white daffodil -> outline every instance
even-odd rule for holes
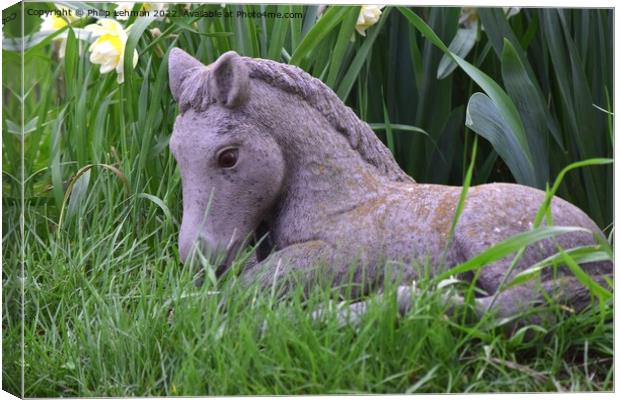
[[[60,16],[53,13],[41,16],[43,21],[40,27],[40,31],[55,31],[63,28],[69,24],[79,19],[78,17],[74,16],[72,10],[62,5],[54,4],[55,8],[64,14],[64,16]]]
[[[116,69],[117,75],[117,82],[121,84],[124,80],[124,56],[129,27],[125,30],[122,25],[115,20],[111,19],[99,19],[96,24],[92,24],[85,27],[86,30],[91,32],[98,38],[89,46],[90,56],[90,62],[101,65],[100,69],[100,73],[104,74]],[[137,66],[138,58],[138,53],[134,49],[133,60],[133,67]]]
[[[63,28],[68,25],[67,21],[65,18],[57,16],[53,14],[48,14],[50,15],[45,15],[41,16],[43,21],[40,26],[40,31],[55,31]]]
[[[479,17],[477,8],[473,7],[462,7],[460,11],[459,20],[459,24],[465,28],[471,28],[475,26],[473,25],[478,23]]]
[[[130,13],[133,9],[135,3],[131,2],[118,2],[115,11],[117,14],[117,20],[128,20]],[[150,12],[164,10],[168,8],[168,3],[143,3],[141,10]],[[157,18],[162,18],[161,16]]]
[[[167,3],[161,3],[158,2],[154,3],[143,3],[143,7],[141,7],[145,10],[151,11],[158,10],[164,10],[168,8],[169,4]]]
[[[356,24],[355,28],[360,35],[365,36],[365,30],[377,23],[382,13],[381,9],[385,6],[382,5],[362,5],[360,11]]]
[[[460,13],[459,19],[459,23],[462,27],[467,28],[475,28],[480,18],[477,7],[462,7]],[[519,13],[521,9],[520,7],[503,7],[503,11],[507,19],[511,18]],[[481,29],[484,30],[484,27]]]
[[[119,20],[128,20],[130,13],[133,9],[134,3],[128,2],[119,2],[116,7],[114,11],[115,11],[116,18]]]
[[[508,19],[518,14],[519,13],[521,8],[519,7],[503,7],[503,10],[505,14],[507,19]]]
[[[41,16],[42,20],[40,27],[40,31],[47,32],[53,32],[61,29],[73,22],[80,19],[72,15],[73,13],[69,11],[64,11],[65,16],[59,16],[52,13]],[[55,51],[57,50],[59,58],[63,58],[65,54],[66,44],[66,37],[58,37],[54,39]],[[56,9],[61,11],[70,10],[69,8],[55,4]]]

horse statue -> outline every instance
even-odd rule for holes
[[[211,255],[220,254],[217,275],[224,273],[241,250],[251,243],[257,244],[255,259],[240,272],[241,281],[269,287],[275,282],[294,282],[286,277],[296,275],[295,283],[312,287],[321,276],[329,275],[333,285],[352,283],[358,288],[355,297],[380,289],[386,278],[414,282],[422,265],[430,266],[432,275],[470,259],[511,236],[530,230],[545,193],[526,186],[504,183],[486,184],[470,188],[457,225],[451,229],[462,188],[415,182],[400,169],[389,150],[382,144],[373,131],[324,84],[297,67],[263,59],[247,58],[229,50],[208,67],[178,48],[172,48],[169,57],[170,90],[180,109],[169,145],[181,171],[183,211],[179,240],[180,259],[187,264],[197,250]],[[593,236],[603,233],[583,211],[568,202],[554,196],[550,205],[554,225],[586,228],[528,245],[515,267],[511,268],[512,256],[493,262],[481,269],[475,278],[478,292],[474,307],[482,314],[490,308],[500,317],[512,316],[551,294],[578,311],[590,303],[590,292],[564,267],[543,269],[540,278],[496,293],[509,272],[513,276],[558,251],[596,243]],[[599,260],[580,266],[598,283],[604,286],[613,275],[613,263]],[[405,310],[413,292],[404,287],[398,289],[399,305]],[[458,278],[471,281],[475,275],[469,271]]]

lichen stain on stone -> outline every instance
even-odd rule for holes
[[[439,200],[439,204],[435,207],[433,216],[431,220],[431,229],[441,234],[441,236],[447,236],[454,219],[458,197],[451,195],[446,195]]]

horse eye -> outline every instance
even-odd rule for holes
[[[218,166],[222,168],[231,168],[235,166],[237,162],[238,158],[238,148],[226,148],[219,152],[217,158]]]

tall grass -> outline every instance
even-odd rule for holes
[[[58,57],[53,37],[36,37],[40,42],[28,46],[23,57],[3,42],[3,313],[4,387],[20,393],[21,314],[25,313],[25,394],[29,396],[98,395],[233,394],[440,391],[608,390],[613,386],[610,307],[564,318],[548,332],[529,342],[503,336],[492,329],[473,341],[470,326],[443,318],[445,309],[432,291],[417,301],[414,311],[396,324],[391,302],[376,304],[358,331],[337,329],[335,316],[317,327],[304,308],[327,299],[319,290],[310,301],[279,304],[266,297],[239,292],[233,281],[217,287],[192,288],[190,274],[179,267],[176,240],[181,210],[179,175],[167,145],[177,110],[167,87],[167,53],[172,46],[181,47],[207,64],[228,50],[298,65],[327,84],[378,132],[404,169],[418,181],[461,185],[471,164],[470,182],[513,181],[543,188],[570,163],[594,157],[611,157],[613,147],[611,45],[613,15],[610,10],[524,9],[508,20],[500,9],[479,9],[476,29],[458,25],[460,8],[386,8],[378,23],[363,37],[353,31],[359,7],[328,7],[293,5],[227,5],[223,10],[300,12],[304,18],[133,18],[126,54],[139,50],[138,66],[125,65],[125,83],[118,85],[114,73],[102,75],[91,62],[78,30],[94,20],[83,18],[55,35],[67,34],[65,58]],[[583,167],[565,176],[556,193],[584,209],[604,229],[612,223],[611,166]],[[41,19],[25,15],[24,32],[37,35]],[[20,27],[7,22],[4,37],[20,36]],[[194,11],[222,10],[220,4],[191,6]],[[79,7],[115,8],[112,3],[79,3]],[[479,135],[477,157],[470,159],[474,135]],[[27,3],[27,7],[52,8],[52,3]],[[21,235],[19,215],[23,210],[25,231]],[[4,11],[3,17],[19,10],[17,5]],[[170,5],[180,14],[184,5]],[[19,78],[24,68],[23,95]]]

